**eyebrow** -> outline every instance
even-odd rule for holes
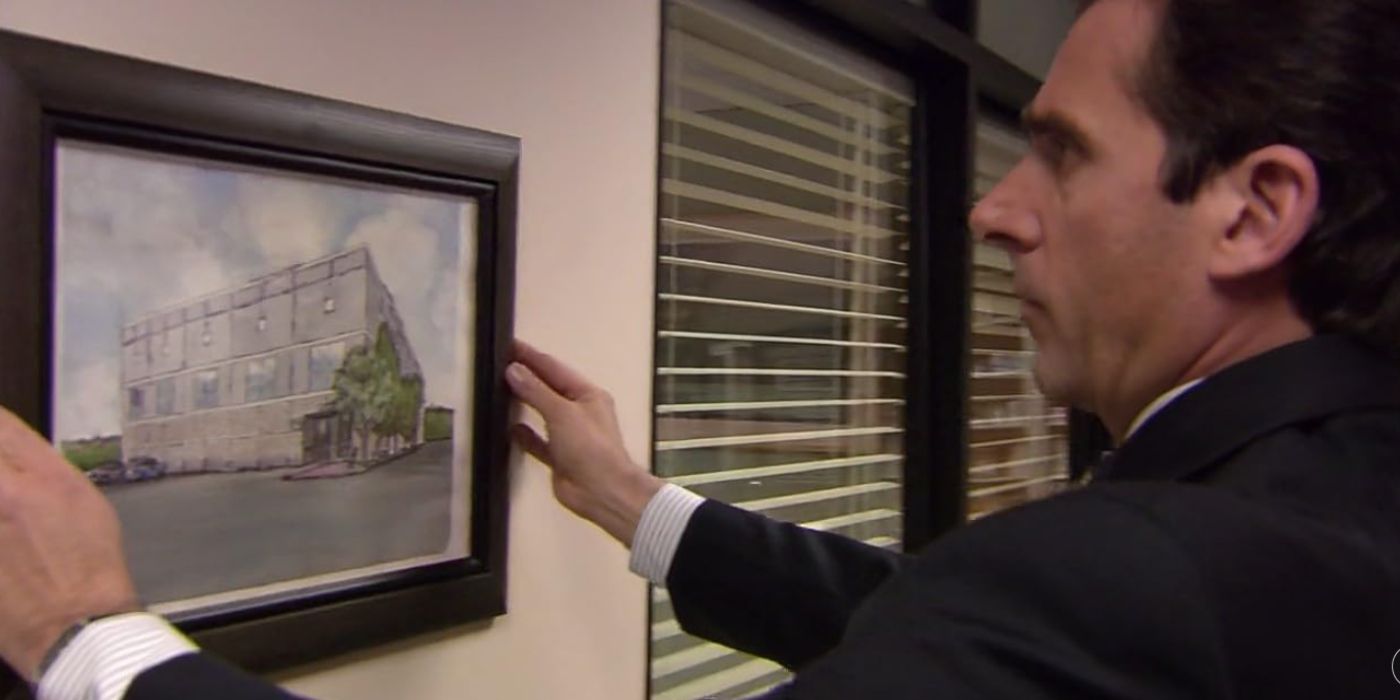
[[[1066,115],[1056,112],[1037,112],[1027,107],[1021,114],[1021,124],[1024,131],[1031,137],[1054,137],[1085,154],[1092,153],[1091,142],[1083,128]]]

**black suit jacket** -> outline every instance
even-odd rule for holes
[[[798,671],[794,683],[773,695],[786,698],[962,698],[1308,699],[1400,697],[1390,660],[1400,648],[1400,369],[1342,337],[1319,337],[1267,353],[1221,372],[1168,405],[1129,439],[1090,487],[978,521],[937,541],[916,557],[902,557],[827,534],[800,530],[710,501],[699,509],[687,529],[667,580],[677,616],[686,631],[773,659]]]
[[[125,695],[126,700],[169,700],[190,699],[211,700],[288,700],[296,697],[267,682],[250,675],[211,656],[203,654],[191,654],[175,658],[140,675],[135,679]]]

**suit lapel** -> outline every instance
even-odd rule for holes
[[[1256,439],[1284,427],[1348,411],[1400,407],[1400,369],[1380,355],[1342,336],[1319,336],[1279,348],[1223,370],[1163,408],[1120,447],[1113,459],[1095,474],[1095,481],[1183,480],[1218,463]]]

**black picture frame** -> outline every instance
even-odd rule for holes
[[[478,201],[473,415],[470,475],[470,547],[464,558],[281,597],[182,617],[175,621],[204,648],[256,673],[274,670],[505,613],[509,393],[502,382],[512,336],[515,239],[520,142],[515,138],[0,31],[0,310],[0,404],[50,435],[54,274],[53,215],[55,138],[74,137],[115,145],[434,192],[467,194]],[[0,677],[0,697],[6,693],[6,679]]]

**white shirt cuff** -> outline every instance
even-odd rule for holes
[[[166,621],[155,615],[144,613],[133,613],[98,620],[82,629],[59,654],[40,681],[38,687],[38,700],[121,700],[134,679],[142,673],[175,657],[197,651],[197,647]]]
[[[645,507],[633,539],[629,564],[631,571],[646,578],[654,584],[664,586],[676,552],[688,523],[696,509],[706,500],[702,497],[674,484],[668,484],[655,494]]]

